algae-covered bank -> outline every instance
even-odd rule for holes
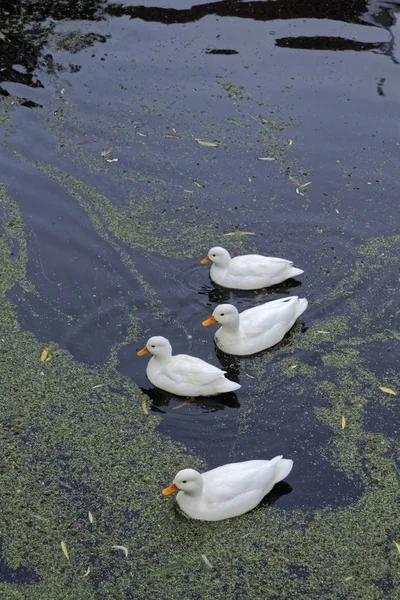
[[[309,3],[268,2],[199,4],[190,7],[178,2],[141,6],[108,1],[38,2],[20,0],[0,6],[0,599],[59,600],[235,599],[385,600],[400,597],[399,316],[398,141],[394,134],[399,102],[396,2]],[[229,462],[282,455],[295,461],[293,471],[255,510],[229,521],[202,522],[187,520],[161,492],[183,466],[205,469]],[[240,359],[215,352],[212,329],[200,326],[219,302],[233,302],[240,310],[286,295],[306,296],[310,305],[280,345],[257,355]],[[225,369],[242,387],[233,395],[191,401],[152,389],[145,376],[146,360],[136,354],[151,334],[169,337],[175,352],[191,353]],[[234,254],[258,252],[292,259],[305,273],[266,292],[234,292],[214,286],[200,260],[217,243]]]

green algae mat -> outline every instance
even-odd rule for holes
[[[18,326],[15,308],[6,295],[13,286],[32,289],[26,277],[26,246],[23,223],[17,208],[3,187],[1,194],[2,227],[0,240],[1,254],[1,405],[1,535],[2,567],[7,569],[7,581],[0,584],[1,598],[51,599],[140,598],[302,598],[387,598],[388,590],[395,598],[399,589],[400,532],[399,511],[398,447],[391,438],[364,430],[363,415],[367,402],[382,403],[389,409],[399,401],[392,393],[400,387],[394,373],[387,373],[386,381],[378,381],[359,358],[361,344],[395,342],[390,332],[362,337],[348,337],[347,319],[326,321],[300,338],[297,343],[320,353],[331,379],[316,378],[315,369],[297,363],[305,378],[317,379],[314,390],[322,405],[315,407],[318,418],[332,428],[332,442],[323,450],[330,461],[363,483],[359,499],[341,508],[281,510],[278,505],[263,506],[239,518],[217,523],[190,522],[173,509],[173,501],[161,497],[161,490],[183,464],[203,468],[202,460],[156,432],[159,418],[148,412],[147,399],[132,382],[118,375],[114,368],[91,368],[80,364],[49,340],[46,347]],[[400,240],[376,240],[360,250],[360,262],[369,252],[380,258],[374,268],[388,268]],[[331,293],[350,293],[361,277],[372,277],[359,268],[356,264],[344,288]],[[289,387],[296,363],[288,356],[280,368]],[[331,336],[331,341],[320,343],[321,335]],[[27,581],[13,584],[13,577]],[[254,363],[254,376],[261,365]]]

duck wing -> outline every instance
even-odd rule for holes
[[[298,299],[297,295],[269,302],[253,308],[248,309],[240,313],[240,322],[244,332],[250,336],[255,336],[260,335],[276,326],[277,324],[282,325],[291,320],[293,316],[294,306]]]
[[[234,463],[222,466],[202,474],[204,485],[204,497],[208,497],[213,503],[227,502],[237,497],[242,494],[246,494],[251,491],[262,491],[266,488],[266,483],[274,481],[277,464],[283,457],[279,456],[270,461],[264,460],[247,461],[238,463]]]
[[[224,376],[225,372],[218,368],[198,358],[187,355],[175,355],[167,366],[162,369],[163,374],[176,384],[189,383],[202,386],[211,383]]]
[[[243,277],[254,276],[261,276],[265,275],[266,271],[278,272],[293,265],[293,262],[285,259],[271,257],[267,257],[259,255],[244,255],[232,259],[230,265],[230,271],[235,275]]]

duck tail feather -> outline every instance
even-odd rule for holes
[[[290,273],[290,277],[295,277],[305,272],[304,271],[304,270],[298,268],[292,267],[291,266]]]
[[[283,480],[288,476],[291,471],[293,467],[293,460],[289,459],[284,459],[281,457],[276,467],[276,475],[274,479],[275,484]]]

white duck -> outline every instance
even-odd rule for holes
[[[303,270],[294,267],[291,261],[279,258],[267,257],[260,255],[244,255],[232,258],[227,250],[221,247],[214,247],[209,250],[208,256],[201,260],[201,264],[213,263],[210,270],[210,277],[218,285],[229,288],[247,290],[254,290],[274,285],[301,274]]]
[[[153,336],[147,341],[146,346],[136,353],[140,356],[150,353],[153,355],[147,366],[146,373],[148,378],[153,385],[170,393],[182,396],[209,396],[237,390],[241,385],[226,378],[224,371],[198,358],[186,354],[172,355],[172,348],[169,341],[161,336]]]
[[[211,317],[201,323],[206,326],[216,323],[223,325],[217,331],[214,338],[217,345],[223,352],[240,356],[250,355],[261,351],[278,343],[290,329],[301,314],[307,309],[308,301],[304,298],[300,299],[295,296],[272,301],[246,310],[240,313],[232,304],[222,304],[216,307]]]
[[[216,521],[238,516],[256,507],[262,499],[273,487],[276,483],[287,477],[293,466],[293,461],[277,456],[271,460],[254,460],[224,465],[201,474],[193,469],[186,469],[179,471],[171,485],[162,491],[163,495],[168,495],[178,491],[177,499],[178,505],[188,517],[201,520]]]

